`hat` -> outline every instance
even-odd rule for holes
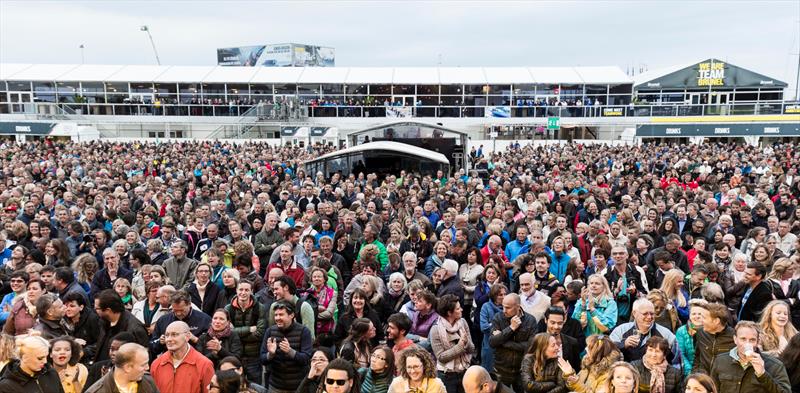
[[[563,190],[559,192],[559,196],[567,196],[567,192]]]
[[[15,205],[13,204],[6,207],[5,207],[4,211],[9,212],[16,212],[18,209],[19,208]]]

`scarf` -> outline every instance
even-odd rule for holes
[[[129,293],[120,299],[122,300],[123,304],[127,304],[131,302],[132,295],[133,294]]]
[[[446,350],[459,346],[460,338],[463,331],[469,338],[469,329],[465,320],[461,318],[451,325],[445,317],[440,317],[435,325],[431,329],[431,334],[436,334],[442,344]],[[438,371],[447,372],[463,372],[470,366],[471,356],[467,351],[447,362],[437,362],[436,366]]]
[[[404,295],[404,290],[402,289],[399,291],[394,290],[391,285],[387,285],[387,291],[391,298],[396,298],[403,295]]]
[[[214,330],[213,326],[209,326],[207,333],[210,338],[216,339],[221,341],[230,336],[232,332],[232,326],[229,322],[224,329],[219,331]]]
[[[436,254],[432,254],[431,257],[431,259],[434,265],[433,267],[434,271],[435,269],[442,266],[443,262],[443,260],[439,258]]]
[[[650,364],[645,356],[643,362],[644,367],[649,370],[651,374],[650,383],[650,393],[665,393],[665,373],[668,366],[666,359],[665,359],[659,364]]]

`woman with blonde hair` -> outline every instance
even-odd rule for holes
[[[665,292],[660,289],[652,289],[645,297],[654,305],[654,322],[670,329],[670,331],[675,331],[681,324],[674,306],[669,300]]]
[[[538,333],[533,339],[522,361],[520,373],[522,387],[525,392],[543,392],[547,393],[567,391],[558,362],[560,346],[556,341],[556,338],[548,333]]]
[[[424,272],[427,277],[432,277],[433,273],[437,268],[441,267],[443,263],[449,252],[449,248],[447,243],[443,241],[437,241],[433,247],[433,253],[429,257],[426,262]]]
[[[791,324],[790,309],[789,304],[783,300],[772,300],[764,309],[759,324],[763,332],[760,341],[762,350],[766,353],[778,357],[787,346],[791,338],[798,333],[797,329]]]
[[[607,392],[612,393],[635,393],[639,392],[640,380],[640,374],[632,365],[626,362],[620,361],[612,365],[611,376],[608,383]]]
[[[593,392],[606,392],[611,375],[613,364],[622,359],[622,355],[617,347],[608,336],[602,335],[592,335],[587,338],[586,356],[581,360],[581,371],[577,374],[568,361],[560,357],[558,359],[558,363],[569,391],[573,391],[578,393]]]
[[[88,293],[90,292],[92,280],[99,269],[97,259],[92,255],[88,253],[85,253],[78,256],[73,263],[72,267],[76,274],[77,275],[76,280],[81,287]]]
[[[688,320],[689,314],[689,306],[688,308],[689,295],[684,286],[684,272],[679,269],[671,269],[665,273],[660,289],[664,292],[668,300],[676,310],[682,324]]]
[[[611,292],[608,282],[604,276],[600,274],[593,274],[587,278],[587,285],[582,291],[580,300],[576,303],[572,318],[579,320],[587,336],[595,334],[608,333],[616,324],[618,316],[617,304]]]
[[[15,359],[8,363],[3,373],[3,378],[0,378],[0,392],[25,392],[30,391],[29,387],[36,386],[40,393],[64,393],[58,372],[46,361],[49,353],[50,345],[47,340],[39,336],[28,335],[17,339]]]

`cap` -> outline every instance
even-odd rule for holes
[[[19,209],[18,208],[17,206],[12,204],[6,207],[5,207],[4,211],[9,212],[15,212]]]
[[[567,192],[563,190],[559,192],[559,196],[567,196]]]

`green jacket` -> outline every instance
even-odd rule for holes
[[[359,249],[359,255],[364,246],[371,244],[378,246],[379,252],[377,258],[380,263],[380,270],[383,271],[388,264],[388,253],[385,245],[377,239],[371,243],[363,243]]]
[[[752,366],[743,367],[734,356],[736,349],[735,347],[730,351],[718,355],[713,362],[710,375],[717,385],[718,391],[726,393],[791,393],[792,389],[785,366],[777,358],[760,352],[765,364],[765,372],[762,376],[757,377]]]

